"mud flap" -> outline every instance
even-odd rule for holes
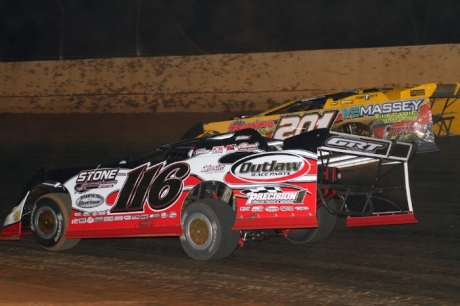
[[[20,221],[18,222],[4,227],[0,233],[0,240],[20,240],[21,234],[22,222]]]
[[[408,213],[392,214],[385,215],[385,214],[369,216],[364,216],[360,217],[356,216],[348,216],[346,222],[347,227],[355,227],[372,226],[387,225],[410,224],[414,224],[418,223],[418,222],[412,212]]]
[[[22,231],[22,214],[25,203],[28,197],[29,191],[19,205],[15,206],[12,210],[10,214],[8,214],[4,222],[4,226],[0,234],[0,240],[19,240],[24,233]]]

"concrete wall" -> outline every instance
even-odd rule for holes
[[[153,113],[176,112],[251,112],[262,110],[285,101],[345,89],[370,86],[384,87],[399,86],[411,86],[429,82],[447,83],[460,81],[460,44],[401,47],[305,51],[253,54],[232,54],[180,57],[125,58],[76,60],[0,63],[0,113]]]

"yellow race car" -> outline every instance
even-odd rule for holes
[[[255,115],[235,117],[231,120],[207,123],[201,123],[193,127],[184,135],[182,139],[200,137],[213,134],[233,132],[247,128],[253,128],[266,138],[284,139],[297,134],[321,128],[327,128],[335,131],[369,137],[417,143],[419,153],[438,150],[435,144],[435,130],[432,124],[436,125],[437,136],[443,133],[448,134],[455,115],[447,116],[446,109],[460,98],[460,83],[444,84],[429,83],[410,88],[389,88],[384,89],[372,88],[355,89],[304,99],[287,102],[264,112]],[[436,112],[431,111],[436,108]]]

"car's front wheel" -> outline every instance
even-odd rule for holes
[[[80,239],[71,239],[65,238],[70,216],[70,201],[67,195],[58,193],[54,193],[50,194],[46,194],[38,199],[32,211],[31,218],[31,224],[34,235],[39,244],[44,248],[51,251],[59,251],[69,249],[76,245]]]
[[[220,200],[208,199],[203,199],[192,203],[185,208],[181,218],[183,234],[180,238],[181,244],[185,252],[192,258],[198,260],[213,260],[225,258],[234,252],[238,244],[240,233],[231,229],[235,221],[236,215],[232,208],[226,203]]]

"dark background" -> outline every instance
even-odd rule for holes
[[[275,52],[283,51],[421,45],[460,42],[460,0],[332,0],[324,1],[302,0],[268,0],[260,1],[238,0],[234,1],[162,0],[0,0],[0,61],[19,61],[148,56],[194,55],[228,53]]]

